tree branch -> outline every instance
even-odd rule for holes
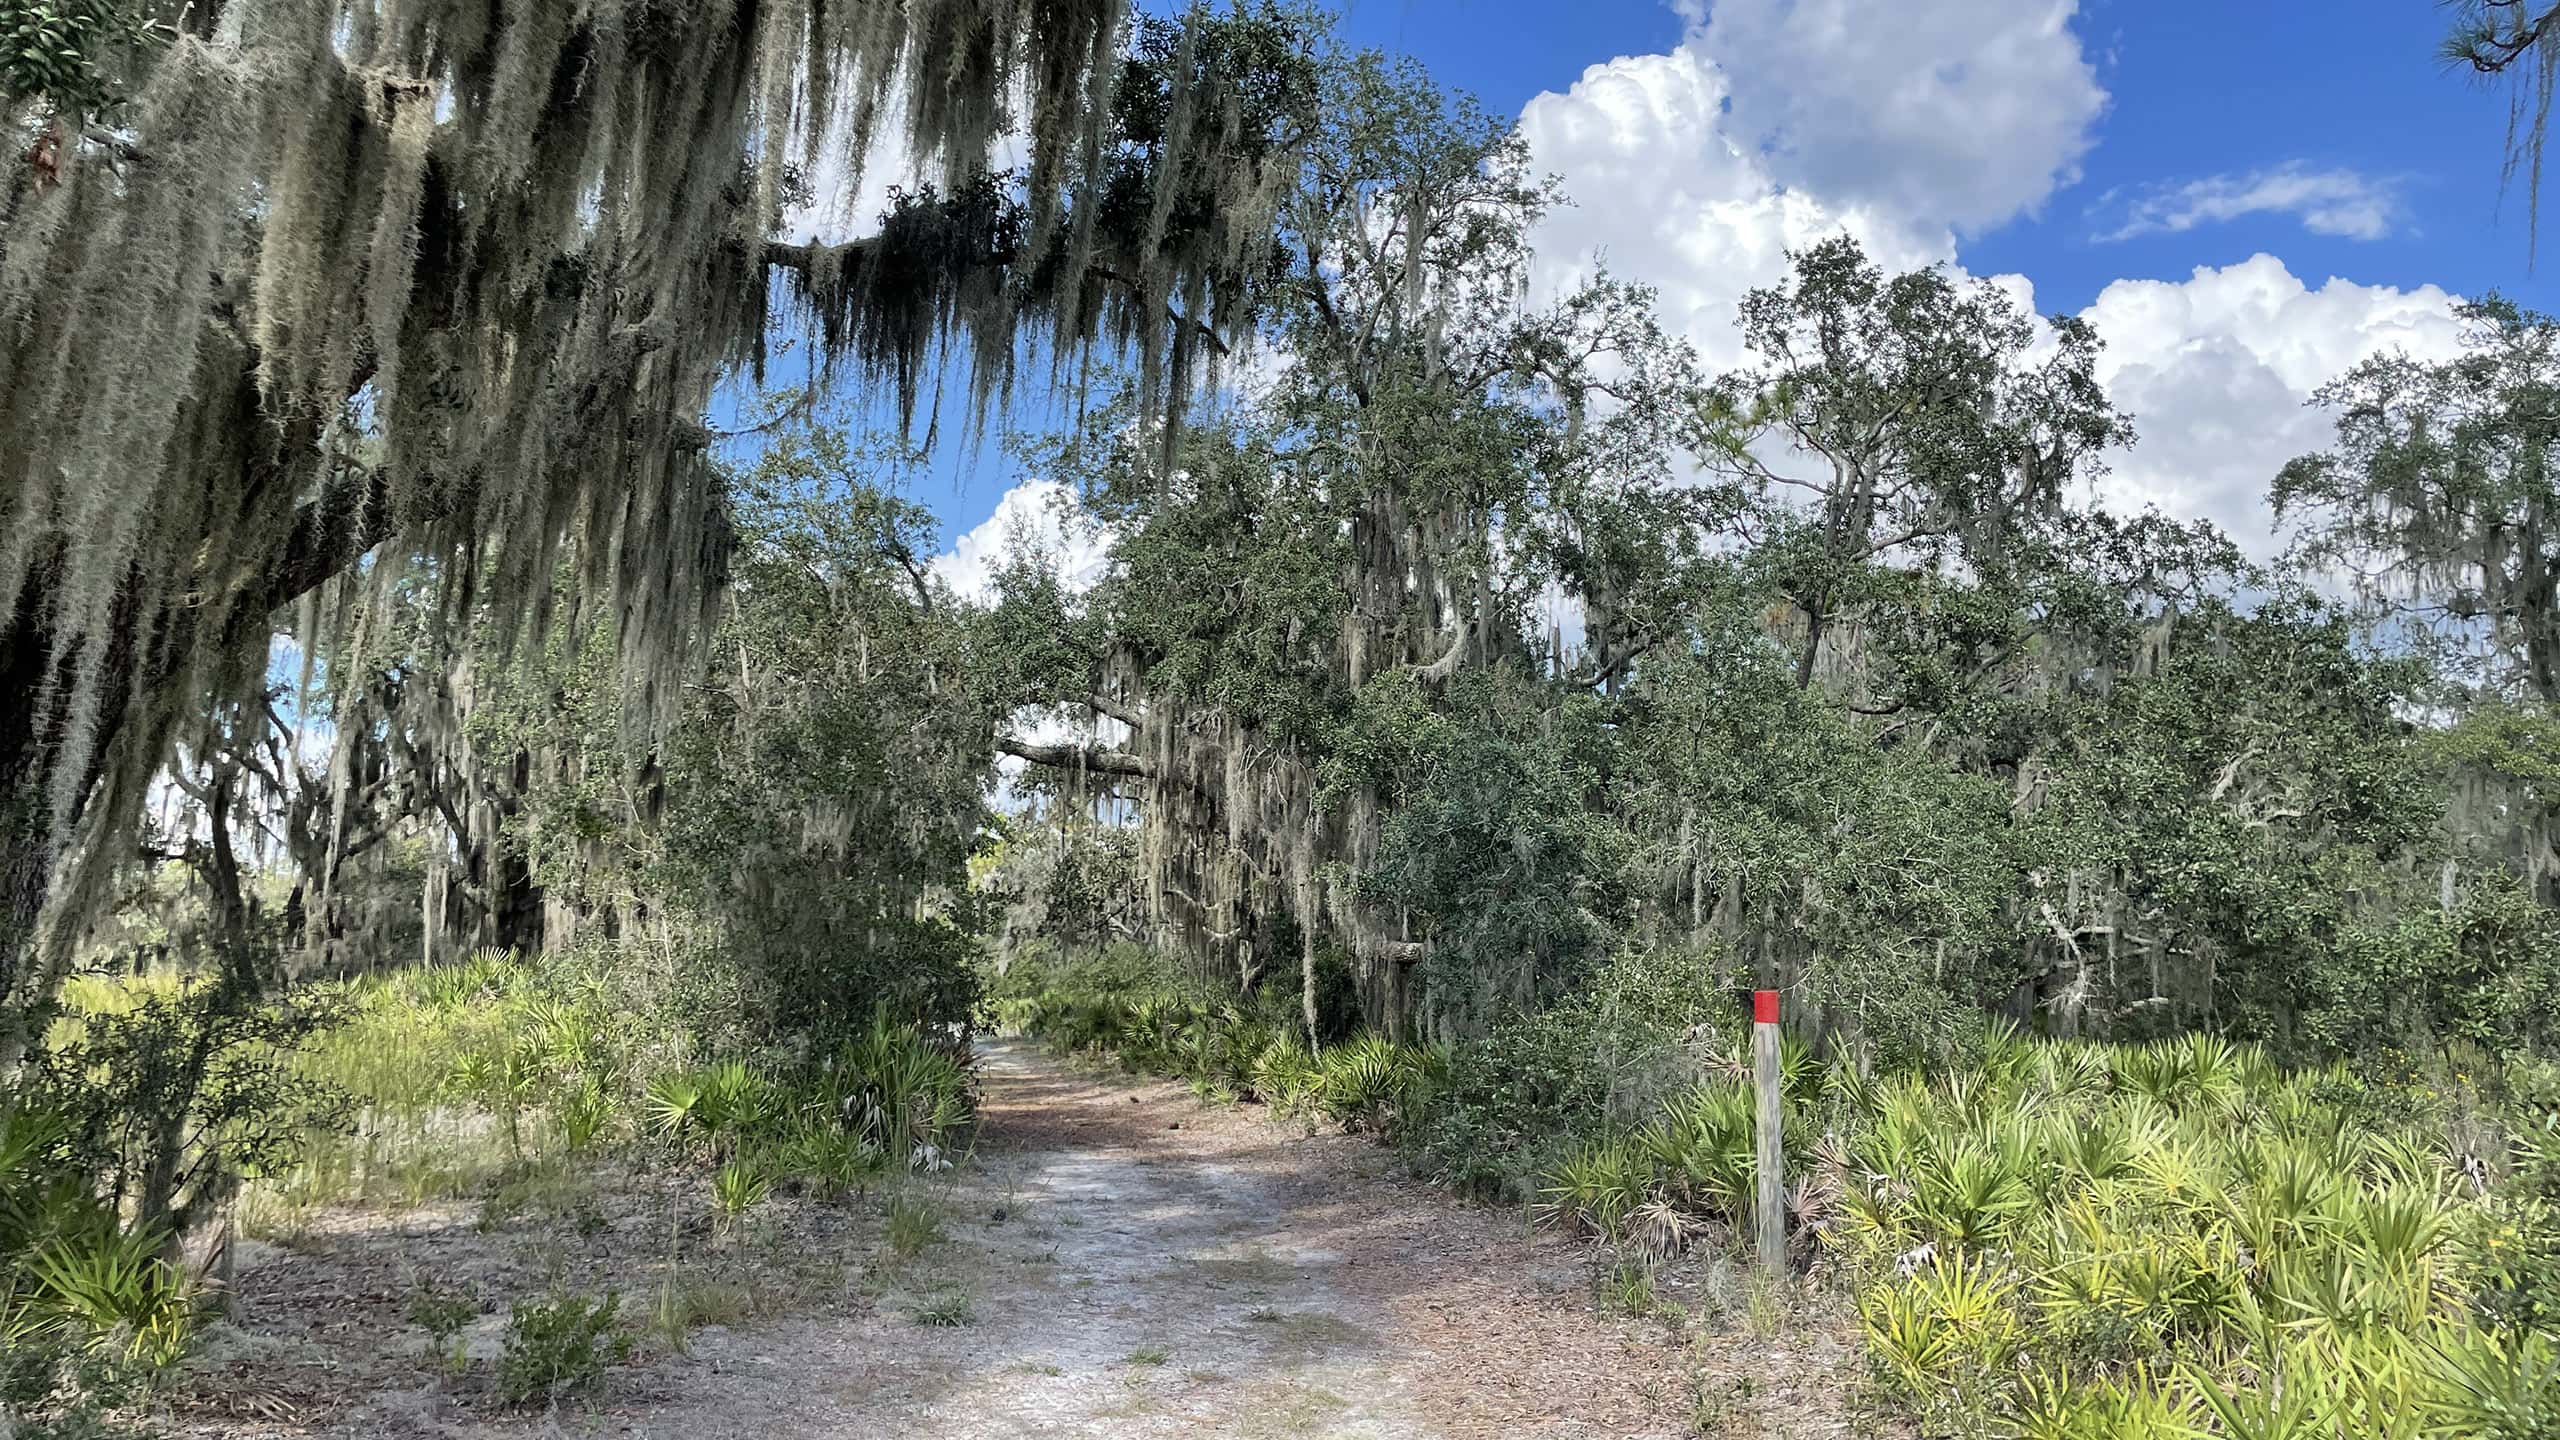
[[[1152,779],[1155,770],[1143,757],[1098,744],[1083,746],[1032,742],[1000,734],[995,741],[997,750],[1032,763],[1058,768]]]
[[[1086,698],[1084,703],[1095,712],[1120,723],[1135,732],[1142,728],[1143,712],[1097,690]]]
[[[1429,942],[1410,940],[1382,940],[1372,941],[1370,947],[1378,958],[1390,960],[1403,965],[1411,965],[1419,962],[1426,957],[1429,951]]]
[[[1575,689],[1593,689],[1605,684],[1616,678],[1635,660],[1652,649],[1657,640],[1649,633],[1638,635],[1630,644],[1614,653],[1601,657],[1589,671],[1567,676],[1567,684]]]

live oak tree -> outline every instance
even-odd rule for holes
[[[551,869],[559,883],[622,872],[649,913],[619,927],[637,941],[675,944],[736,988],[749,1040],[828,1046],[886,1012],[901,1020],[942,1025],[968,1018],[977,917],[970,911],[967,865],[987,826],[992,716],[977,709],[966,679],[966,628],[949,588],[928,572],[933,516],[894,490],[911,467],[895,449],[851,447],[830,431],[792,429],[779,432],[737,484],[733,600],[712,642],[713,656],[665,747],[664,792],[655,815],[630,815],[604,786],[582,797],[585,823],[558,827]],[[642,866],[589,864],[596,845],[630,845],[643,845]],[[587,897],[600,918],[618,920],[610,896]]]
[[[1888,277],[1843,236],[1801,253],[1786,284],[1750,292],[1739,309],[1743,337],[1759,362],[1723,377],[1709,394],[1706,413],[1720,466],[1764,502],[1765,533],[1756,537],[1799,618],[1797,684],[1813,685],[1836,628],[1856,620],[1869,582],[1894,567],[1950,563],[1994,573],[2065,506],[2065,486],[2088,473],[2099,449],[2131,441],[2130,425],[2107,401],[2093,374],[2097,340],[2080,320],[2054,319],[2049,357],[2035,359],[2036,321],[1989,281],[1961,285],[1935,268]]]
[[[2560,419],[2560,324],[2495,298],[2462,305],[2464,353],[2448,362],[2428,362],[2397,352],[2371,357],[2314,396],[2340,414],[2334,449],[2289,463],[2273,489],[2278,515],[2299,522],[2304,559],[2352,575],[2371,600],[2410,625],[2412,638],[2488,642],[2482,681],[2496,689],[2514,687],[2546,704],[2560,699]]]
[[[876,380],[913,407],[947,337],[968,346],[977,401],[1001,394],[1020,343],[1056,355],[1107,342],[1138,360],[1151,410],[1206,371],[1245,322],[1268,260],[1270,193],[1301,141],[1307,20],[1268,9],[1187,25],[1132,24],[1117,0],[771,0],[704,6],[645,0],[501,6],[482,0],[201,0],[165,11],[87,6],[59,65],[18,48],[4,78],[12,161],[0,186],[0,688],[13,697],[0,725],[0,1071],[13,1065],[66,950],[34,951],[40,913],[89,914],[106,881],[66,859],[120,859],[154,770],[218,703],[258,691],[280,613],[300,645],[324,655],[355,643],[388,587],[424,582],[456,638],[489,636],[501,656],[546,635],[603,633],[635,728],[669,714],[707,628],[730,538],[704,418],[719,379],[757,364],[776,321],[804,319],[825,370]],[[788,243],[785,209],[820,166],[848,169],[892,130],[932,175],[867,238],[840,245]],[[990,174],[992,145],[1012,132],[1031,137],[1022,166]]]
[[[1261,330],[1276,348],[1272,370],[1221,426],[1196,426],[1171,466],[1129,416],[1106,416],[1056,458],[1116,537],[1109,578],[1075,606],[1039,575],[1016,576],[988,632],[1005,704],[1071,708],[1105,726],[1088,745],[1005,739],[1013,754],[1136,799],[1161,931],[1231,984],[1294,980],[1313,1031],[1321,951],[1342,955],[1381,1024],[1441,1028],[1496,998],[1520,1002],[1550,991],[1593,946],[1605,849],[1564,840],[1550,856],[1523,850],[1511,823],[1455,788],[1459,775],[1513,752],[1523,763],[1502,773],[1543,792],[1490,801],[1515,818],[1590,796],[1538,756],[1568,742],[1545,729],[1558,691],[1615,680],[1650,642],[1663,595],[1691,538],[1698,497],[1667,485],[1689,394],[1688,356],[1654,325],[1644,293],[1603,279],[1546,308],[1523,306],[1529,228],[1552,199],[1509,126],[1377,57],[1347,55],[1325,68],[1321,127],[1276,207],[1282,258]],[[1481,833],[1478,859],[1422,853],[1450,835],[1398,810],[1423,795]],[[1588,602],[1588,653],[1573,661],[1550,632],[1544,598],[1555,589]],[[1520,729],[1505,738],[1476,731],[1487,704],[1518,709]],[[1517,909],[1467,904],[1466,894],[1518,893],[1513,881],[1534,885]]]
[[[2452,913],[2468,887],[2456,881],[2513,871],[2529,895],[2547,902],[2560,861],[2560,820],[2543,773],[2551,740],[2545,728],[2560,689],[2560,417],[2560,323],[2493,296],[2461,307],[2463,354],[2431,363],[2397,352],[2372,356],[2318,394],[2339,415],[2333,448],[2289,463],[2274,489],[2279,514],[2294,522],[2304,563],[2350,578],[2391,644],[2428,662],[2427,702],[2450,718],[2439,753],[2448,766],[2441,912]]]

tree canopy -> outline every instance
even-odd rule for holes
[[[46,993],[62,959],[29,960],[43,903],[85,917],[105,882],[57,871],[131,833],[160,760],[219,708],[261,691],[277,622],[308,655],[363,649],[402,587],[419,587],[431,667],[577,635],[615,647],[626,723],[643,729],[671,714],[682,676],[698,666],[734,536],[705,418],[723,376],[758,369],[779,325],[799,320],[822,369],[889,386],[911,412],[947,340],[966,343],[977,402],[1001,395],[1025,346],[1059,357],[1105,340],[1139,359],[1147,410],[1169,409],[1241,332],[1269,266],[1266,213],[1310,122],[1312,20],[1270,8],[1189,23],[1131,22],[1115,0],[549,5],[241,0],[156,11],[109,5],[74,8],[51,58],[20,48],[5,98],[12,131],[33,139],[0,195],[1,686],[30,700],[0,723],[0,831],[9,837],[0,993],[13,1012]],[[788,243],[781,226],[817,169],[858,170],[876,135],[895,135],[935,178],[896,199],[875,233],[844,244]],[[995,140],[1015,131],[1034,137],[1019,167],[992,170]]]

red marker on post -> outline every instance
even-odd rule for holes
[[[1753,1036],[1757,1101],[1757,1188],[1755,1216],[1759,1255],[1763,1269],[1774,1277],[1784,1272],[1785,1254],[1779,1006],[1779,991],[1772,989],[1755,990]]]

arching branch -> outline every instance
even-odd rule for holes
[[[998,735],[995,746],[1000,751],[1038,765],[1152,779],[1155,770],[1143,757],[1102,745],[1074,745],[1031,742],[1007,735]]]

